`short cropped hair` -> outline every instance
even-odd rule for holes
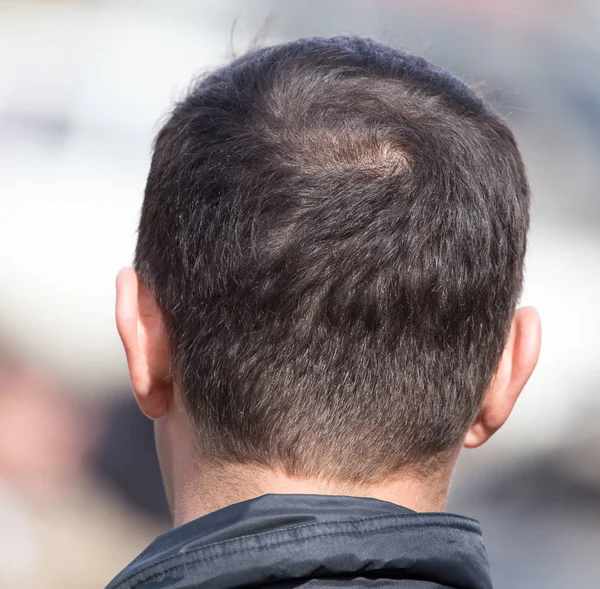
[[[154,293],[166,325],[176,380],[181,388],[205,455],[217,461],[279,468],[291,476],[319,476],[357,482],[375,482],[428,462],[457,446],[476,415],[500,359],[521,289],[529,218],[529,189],[520,153],[509,127],[465,83],[424,59],[361,37],[310,38],[253,51],[200,80],[176,107],[156,138],[140,221],[135,266],[143,282]]]

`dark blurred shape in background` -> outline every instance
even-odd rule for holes
[[[514,127],[523,149],[535,197],[524,303],[537,305],[544,324],[544,344],[539,367],[507,427],[484,448],[466,455],[460,463],[449,508],[482,520],[497,589],[554,589],[595,586],[600,574],[600,380],[600,165],[600,3],[594,0],[551,3],[544,0],[309,0],[282,2],[278,0],[93,0],[0,1],[0,341],[0,542],[0,588],[100,588],[168,524],[149,420],[141,416],[129,396],[125,366],[113,321],[114,278],[119,268],[130,263],[153,133],[170,104],[188,87],[190,80],[251,46],[311,35],[362,34],[421,54],[454,71],[485,93]]]
[[[123,390],[116,400],[112,402],[108,410],[101,437],[95,451],[92,462],[96,475],[104,479],[132,506],[144,512],[147,516],[163,522],[166,527],[169,522],[169,514],[166,502],[154,443],[152,422],[141,413],[137,405],[128,391]]]

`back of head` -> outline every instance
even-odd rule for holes
[[[140,225],[135,267],[158,301],[167,328],[175,375],[197,429],[202,452],[217,461],[279,467],[289,475],[330,477],[363,482],[383,480],[408,467],[421,466],[457,446],[474,418],[500,358],[521,288],[530,198],[522,162],[510,129],[465,84],[422,59],[358,37],[304,40],[254,51],[200,81],[177,107],[157,138]]]

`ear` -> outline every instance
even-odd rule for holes
[[[117,278],[116,311],[117,328],[125,350],[134,395],[142,412],[152,419],[161,418],[168,410],[173,395],[170,355],[163,319],[152,293],[142,282],[136,272],[131,268],[122,269]]]
[[[540,351],[541,341],[541,326],[539,316],[536,310],[531,307],[525,307],[516,311],[513,319],[509,336],[495,375],[477,416],[468,432],[464,441],[464,446],[468,448],[475,448],[486,442],[505,422],[509,416],[521,392],[532,373],[537,363]]]

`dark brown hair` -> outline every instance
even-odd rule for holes
[[[368,482],[387,478],[406,466],[421,464],[458,444],[476,414],[501,354],[521,287],[529,217],[529,192],[522,161],[510,129],[466,84],[423,59],[363,38],[305,39],[252,52],[201,80],[179,104],[157,136],[141,218],[135,264],[142,278],[156,296],[167,326],[175,371],[197,429],[203,451],[218,461],[277,466],[292,475],[337,477],[344,480]]]

